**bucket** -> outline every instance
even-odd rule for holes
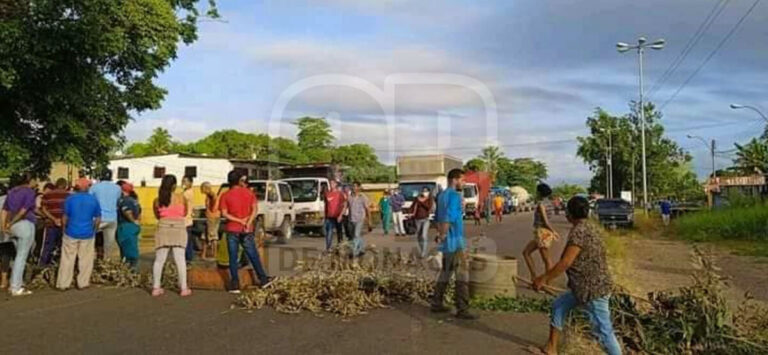
[[[509,256],[501,256],[482,254],[475,254],[471,256],[469,279],[470,277],[469,287],[470,295],[474,297],[489,298],[495,296],[501,296],[516,297],[516,282],[518,266],[518,262],[516,258]]]

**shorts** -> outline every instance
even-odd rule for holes
[[[545,248],[549,249],[552,245],[553,241],[557,239],[556,235],[550,230],[546,228],[539,227],[534,229],[534,236],[533,240],[537,242],[537,246],[540,248]]]
[[[208,241],[219,241],[220,218],[207,218],[206,239]]]

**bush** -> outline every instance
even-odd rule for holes
[[[679,236],[685,239],[695,241],[739,240],[762,241],[768,241],[768,205],[762,204],[738,207],[732,207],[682,216],[676,222],[673,230]]]

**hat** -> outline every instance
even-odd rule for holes
[[[91,184],[91,182],[89,179],[82,177],[84,178],[80,178],[76,181],[75,185],[79,190],[84,191],[88,190]]]
[[[128,182],[124,182],[121,186],[121,190],[126,193],[129,193],[133,191],[134,189],[133,185],[132,184]]]

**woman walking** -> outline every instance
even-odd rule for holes
[[[176,192],[177,181],[175,176],[170,174],[163,177],[157,198],[153,201],[153,209],[158,222],[155,238],[156,255],[153,267],[153,285],[152,296],[159,296],[164,294],[162,287],[162,277],[164,265],[169,252],[173,252],[174,261],[177,269],[181,296],[191,296],[191,290],[187,287],[186,270],[185,250],[187,243],[187,232],[185,222],[188,207],[188,202],[181,193]]]
[[[122,195],[118,202],[118,218],[117,241],[120,251],[122,260],[133,270],[138,272],[139,247],[138,246],[140,231],[140,220],[141,210],[136,193],[134,192],[133,185],[125,181],[121,186]]]
[[[380,208],[382,227],[385,235],[388,235],[392,222],[392,211],[390,201],[390,192],[387,188],[384,193],[379,202],[379,210]]]
[[[428,233],[430,224],[429,219],[431,213],[434,205],[434,202],[431,196],[431,192],[429,188],[425,187],[414,201],[410,211],[415,222],[416,228],[417,229],[416,233],[420,257],[425,258],[427,257],[428,249]]]
[[[549,252],[552,242],[560,238],[550,223],[550,218],[552,214],[553,208],[550,198],[553,190],[546,184],[542,183],[537,186],[537,195],[539,202],[534,212],[534,219],[533,223],[534,229],[534,238],[528,243],[523,252],[523,255],[530,274],[531,280],[536,278],[533,261],[531,254],[538,250],[545,265],[545,273],[551,269],[552,263]]]

